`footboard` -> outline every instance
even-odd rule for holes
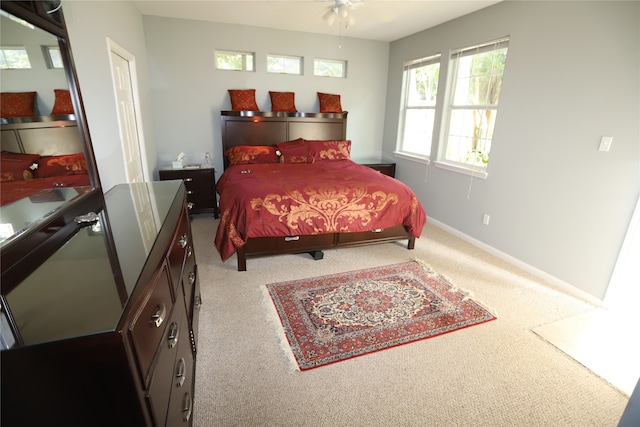
[[[349,247],[389,242],[408,239],[407,249],[414,249],[415,243],[415,237],[409,234],[403,225],[365,232],[319,234],[317,235],[302,235],[279,237],[263,237],[249,239],[245,245],[237,250],[237,271],[246,271],[246,262],[247,258],[263,256],[312,252],[341,247]]]

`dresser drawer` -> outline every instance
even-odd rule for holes
[[[172,244],[169,251],[168,256],[171,278],[171,279],[175,291],[180,283],[181,276],[186,256],[193,253],[193,246],[190,238],[186,214],[183,212],[178,223]]]
[[[183,279],[183,285],[187,315],[191,326],[191,338],[194,354],[196,350],[199,310],[202,302],[201,299],[199,281],[197,269],[193,257],[191,259],[187,259],[184,270]]]
[[[158,275],[150,293],[145,301],[137,312],[131,324],[130,328],[133,345],[140,369],[140,373],[144,384],[145,383],[153,360],[156,352],[164,334],[173,305],[167,265],[164,264]]]
[[[171,393],[167,413],[166,425],[171,427],[178,426],[189,426],[193,417],[193,406],[194,402],[193,398],[194,358],[189,337],[189,329],[185,320],[182,325],[180,341],[171,377]]]
[[[155,362],[148,393],[149,403],[153,413],[157,426],[173,425],[166,423],[167,410],[175,384],[176,364],[180,358],[184,358],[185,347],[188,352],[188,356],[191,356],[190,349],[190,338],[188,324],[184,310],[184,301],[181,295],[177,300],[170,320],[166,329],[159,349],[156,364]]]

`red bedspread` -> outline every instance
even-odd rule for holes
[[[44,189],[66,187],[71,187],[90,186],[89,176],[86,174],[73,175],[61,176],[24,180],[4,182],[0,183],[0,207],[4,205],[34,194]]]
[[[426,219],[426,215],[418,199],[409,187],[397,180],[349,160],[319,162],[310,164],[251,164],[228,167],[217,184],[217,190],[220,195],[221,218],[214,242],[223,260],[227,259],[250,238],[321,234],[339,232],[362,232],[402,225],[406,226],[411,235],[419,237]]]

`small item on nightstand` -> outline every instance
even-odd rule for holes
[[[206,167],[210,167],[211,165],[211,154],[208,152],[206,152],[205,155],[205,163]]]
[[[185,158],[186,156],[184,152],[182,152],[178,155],[176,160],[172,162],[172,165],[173,169],[180,169],[184,168],[185,162]]]

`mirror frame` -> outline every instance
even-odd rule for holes
[[[2,294],[5,295],[31,273],[68,239],[79,228],[73,218],[91,212],[97,212],[103,209],[104,205],[103,195],[79,86],[72,54],[61,5],[61,0],[37,1],[8,1],[3,0],[0,4],[1,9],[35,26],[52,34],[58,41],[78,128],[84,147],[84,153],[92,190],[66,203],[42,220],[2,246],[0,253],[1,280]]]

